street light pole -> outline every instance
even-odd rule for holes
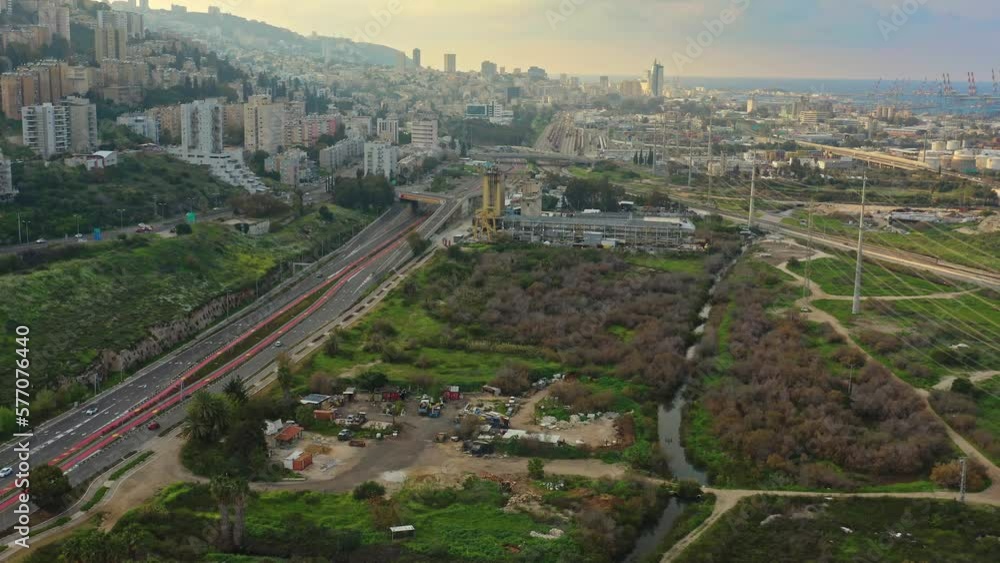
[[[22,244],[21,223],[20,213],[16,213],[17,218],[18,240],[18,244]]]
[[[120,215],[120,230],[124,232],[124,223],[123,214],[125,209],[124,209],[119,208],[118,211]]]

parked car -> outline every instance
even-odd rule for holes
[[[0,470],[0,478],[4,478],[12,474],[14,472],[13,471],[12,467],[5,467],[1,469]]]
[[[353,432],[347,429],[343,429],[338,433],[337,437],[339,441],[347,441],[351,440],[353,436]]]
[[[159,422],[153,421],[147,427],[148,430],[153,431],[160,429],[161,426]]]

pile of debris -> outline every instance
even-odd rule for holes
[[[531,531],[530,534],[531,537],[543,539],[552,540],[558,539],[563,536],[565,532],[563,530],[556,528],[551,528],[547,534],[543,534],[539,532]]]
[[[569,421],[562,421],[552,416],[543,416],[540,421],[540,427],[548,429],[566,429],[582,424],[588,424],[602,419],[614,421],[620,417],[620,413],[614,412],[609,412],[603,413],[599,412],[597,413],[582,414],[584,413],[570,415]]]

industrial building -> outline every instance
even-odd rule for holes
[[[503,230],[519,241],[568,246],[601,247],[609,248],[622,247],[644,250],[674,249],[691,246],[694,242],[695,226],[688,218],[677,216],[649,216],[641,217],[624,214],[583,214],[574,216],[531,217],[519,216],[504,216],[501,222]]]

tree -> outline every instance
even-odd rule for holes
[[[326,342],[324,347],[324,351],[327,356],[334,357],[339,353],[340,349],[340,339],[338,334],[335,333],[330,335]]]
[[[694,500],[700,498],[702,495],[702,490],[700,485],[696,481],[690,480],[682,480],[678,482],[676,494],[680,499],[687,500]]]
[[[220,396],[202,390],[195,394],[188,408],[186,426],[188,435],[193,439],[206,444],[218,442],[225,434],[229,425],[229,409],[224,399]]]
[[[544,467],[544,461],[539,458],[533,458],[528,461],[528,473],[530,478],[534,480],[541,480],[545,478]]]
[[[372,392],[385,386],[388,382],[388,377],[382,372],[371,370],[363,373],[357,377],[357,384],[367,391]]]
[[[412,252],[415,257],[422,255],[431,246],[431,242],[421,236],[416,232],[412,232],[408,235],[407,240]]]
[[[192,234],[193,230],[191,226],[187,223],[181,223],[176,225],[175,231],[178,236],[188,235]]]
[[[283,352],[277,356],[277,370],[276,379],[282,391],[285,402],[289,402],[291,398],[291,392],[294,381],[292,370],[291,361],[287,353]]]
[[[332,213],[326,205],[319,207],[318,213],[320,217],[323,221],[328,223],[333,221],[334,217]]]
[[[229,551],[232,547],[232,523],[230,517],[230,506],[232,505],[235,495],[235,489],[233,481],[228,475],[219,475],[212,478],[210,485],[210,489],[215,500],[218,505],[220,514],[218,539],[217,546],[223,551]]]
[[[379,483],[372,481],[366,481],[357,486],[353,491],[352,494],[355,499],[360,501],[373,499],[383,497],[386,491],[384,487]]]
[[[63,508],[65,497],[72,488],[68,479],[60,468],[54,465],[42,465],[31,469],[30,483],[30,494],[32,501],[40,507],[51,512]]]
[[[236,376],[229,380],[225,386],[223,392],[233,403],[235,405],[243,405],[248,401],[249,395],[244,382],[240,377]]]
[[[404,402],[400,401],[396,401],[390,405],[389,409],[389,413],[392,418],[392,425],[395,426],[397,417],[402,415],[405,408]]]

